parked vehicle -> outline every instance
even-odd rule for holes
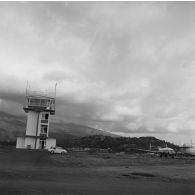
[[[61,147],[50,147],[52,148],[48,149],[48,153],[49,152],[52,154],[56,154],[54,153],[59,154],[67,154],[67,150],[66,150]]]

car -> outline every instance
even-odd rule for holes
[[[54,153],[59,154],[66,154],[67,152],[67,150],[66,150],[61,147],[50,147],[52,148],[48,149],[48,153],[49,152],[52,154],[56,154]]]

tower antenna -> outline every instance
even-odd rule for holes
[[[55,85],[55,97],[56,99],[56,94],[57,82]]]
[[[28,81],[27,79],[26,91],[26,97],[27,95],[27,91],[28,85]]]

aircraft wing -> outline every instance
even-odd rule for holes
[[[142,149],[136,149],[136,150],[148,153],[156,153],[158,151],[154,151]]]

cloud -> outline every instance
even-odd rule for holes
[[[59,70],[60,71],[55,70],[57,71],[52,71],[46,72],[43,78],[45,80],[50,81],[54,81],[60,83],[66,80],[68,80],[73,81],[77,79],[76,76],[72,75],[71,74],[70,72],[66,72]]]
[[[75,122],[130,136],[135,135],[155,135],[167,137],[171,135],[179,136],[186,132],[186,139],[192,137],[194,125],[193,119],[195,114],[193,109],[195,92],[194,84],[195,79],[194,52],[195,29],[193,23],[195,4],[192,2],[83,2],[0,2],[0,23],[1,27],[0,38],[0,98],[4,105],[1,109],[11,111],[12,104],[16,104],[15,109],[20,109],[25,95],[26,82],[28,79],[32,89],[54,91],[54,86],[57,81],[56,118],[60,117],[67,121]]]

